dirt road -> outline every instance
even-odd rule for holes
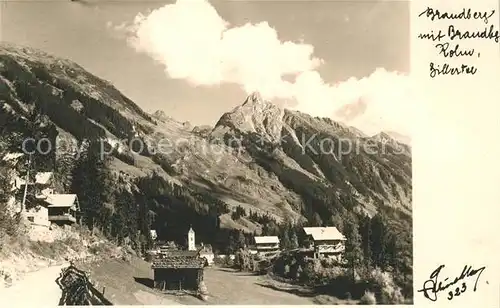
[[[61,296],[61,290],[55,281],[60,275],[62,268],[69,266],[69,264],[62,264],[64,265],[55,266],[47,268],[27,274],[22,280],[17,281],[12,287],[0,289],[0,307],[15,307],[20,306],[24,307],[57,306]]]
[[[151,283],[152,275],[151,264],[134,257],[131,263],[118,260],[109,260],[96,264],[82,265],[82,269],[89,271],[93,280],[98,281],[101,286],[106,288],[105,297],[115,304],[126,305],[166,305],[179,304],[183,305],[218,304],[260,305],[281,304],[309,305],[314,304],[313,298],[300,296],[284,291],[277,290],[266,286],[265,278],[247,273],[241,273],[230,269],[220,268],[206,268],[204,274],[204,280],[209,293],[209,301],[205,302],[191,295],[165,295],[151,289]]]
[[[211,304],[257,305],[310,305],[314,304],[311,298],[298,296],[287,292],[281,291],[266,287],[265,278],[261,276],[257,276],[250,273],[242,273],[234,271],[230,269],[218,268],[208,268],[205,272],[204,277],[206,285],[210,294],[208,301]]]
[[[183,305],[197,305],[201,304],[224,305],[310,305],[315,304],[313,297],[301,296],[296,295],[290,292],[269,287],[269,280],[263,276],[254,275],[250,273],[239,272],[231,269],[221,268],[213,267],[215,268],[206,268],[204,274],[204,281],[207,287],[209,294],[207,301],[202,301],[195,297],[187,295],[184,296],[162,295]]]

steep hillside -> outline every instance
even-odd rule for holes
[[[75,187],[71,175],[77,159],[74,154],[85,145],[84,140],[107,140],[106,151],[113,154],[104,166],[113,179],[106,188],[113,191],[128,191],[136,197],[148,197],[148,210],[158,217],[152,225],[159,228],[178,224],[183,227],[205,221],[209,215],[217,227],[240,228],[249,231],[259,230],[266,219],[280,220],[284,218],[318,224],[335,222],[335,216],[343,217],[346,212],[364,212],[370,215],[383,211],[396,223],[407,229],[411,220],[411,149],[388,135],[369,137],[356,130],[326,118],[316,118],[295,111],[285,110],[263,100],[257,93],[249,96],[242,105],[223,115],[214,128],[192,127],[187,123],[177,122],[161,112],[149,115],[107,82],[93,75],[71,61],[56,58],[38,50],[4,44],[0,48],[0,126],[2,130],[2,143],[8,151],[18,151],[25,137],[48,138],[58,146],[46,155],[36,154],[36,168],[57,170],[65,188]],[[112,212],[122,204],[115,200],[107,200]],[[235,207],[245,208],[246,215],[232,216]]]

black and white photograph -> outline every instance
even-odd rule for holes
[[[410,4],[406,1],[343,1],[113,0],[0,1],[0,306],[122,305],[413,305],[414,292],[413,272],[412,143],[414,120],[410,82]]]

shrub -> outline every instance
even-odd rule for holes
[[[301,275],[301,280],[309,284],[327,284],[335,280],[348,276],[346,268],[334,265],[330,262],[319,259],[311,259],[307,258]]]
[[[360,300],[360,304],[365,305],[375,305],[377,304],[375,294],[367,291],[368,292],[365,292],[363,296],[362,296]]]
[[[234,262],[229,256],[223,257],[216,255],[214,258],[214,264],[221,267],[225,267],[230,268],[234,266]]]
[[[377,295],[377,299],[380,303],[385,304],[400,304],[404,303],[404,298],[399,287],[395,283],[392,276],[389,272],[383,272],[380,268],[376,268],[370,272],[370,275],[367,280],[370,288],[374,290]]]
[[[208,299],[208,290],[204,281],[201,281],[199,284],[197,292],[198,297],[202,300],[205,301]]]
[[[236,253],[235,255],[235,259],[234,266],[241,271],[253,271],[253,260],[252,256],[248,250],[243,249],[239,249]]]
[[[257,272],[260,274],[264,274],[268,273],[270,268],[272,268],[272,262],[269,260],[266,259],[258,261],[258,265]]]
[[[11,187],[11,179],[13,172],[8,167],[3,165],[4,163],[2,160],[0,163],[0,249],[2,249],[3,243],[5,243],[7,238],[12,236],[13,237],[17,236],[19,224],[20,217],[15,217],[12,212],[12,210],[9,206],[9,201],[11,193],[10,191]]]
[[[300,264],[297,268],[296,272],[295,273],[296,279],[299,280],[300,280],[303,273],[302,265],[301,267]]]
[[[290,267],[287,263],[287,265],[285,265],[284,270],[284,274],[287,278],[289,276],[290,272]]]
[[[132,255],[128,253],[124,254],[121,257],[122,260],[128,263],[130,263],[132,260]]]

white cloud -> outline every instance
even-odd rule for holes
[[[381,69],[360,80],[351,79],[335,85],[327,84],[315,69],[324,61],[313,56],[314,46],[300,42],[281,41],[275,29],[266,22],[233,27],[221,17],[207,0],[179,0],[174,4],[166,5],[153,11],[146,16],[138,13],[132,25],[126,28],[129,44],[139,52],[146,53],[155,60],[164,65],[166,74],[175,79],[183,79],[196,86],[211,86],[223,83],[233,83],[239,85],[248,93],[258,90],[265,99],[282,98],[296,101],[296,105],[288,107],[309,113],[316,116],[328,116],[355,126],[369,134],[384,130],[390,130],[409,135],[408,109],[411,105],[408,101],[408,77]],[[365,106],[364,111],[351,119],[335,111],[350,104],[358,104],[361,100]],[[290,81],[290,76],[295,76],[295,80]]]

